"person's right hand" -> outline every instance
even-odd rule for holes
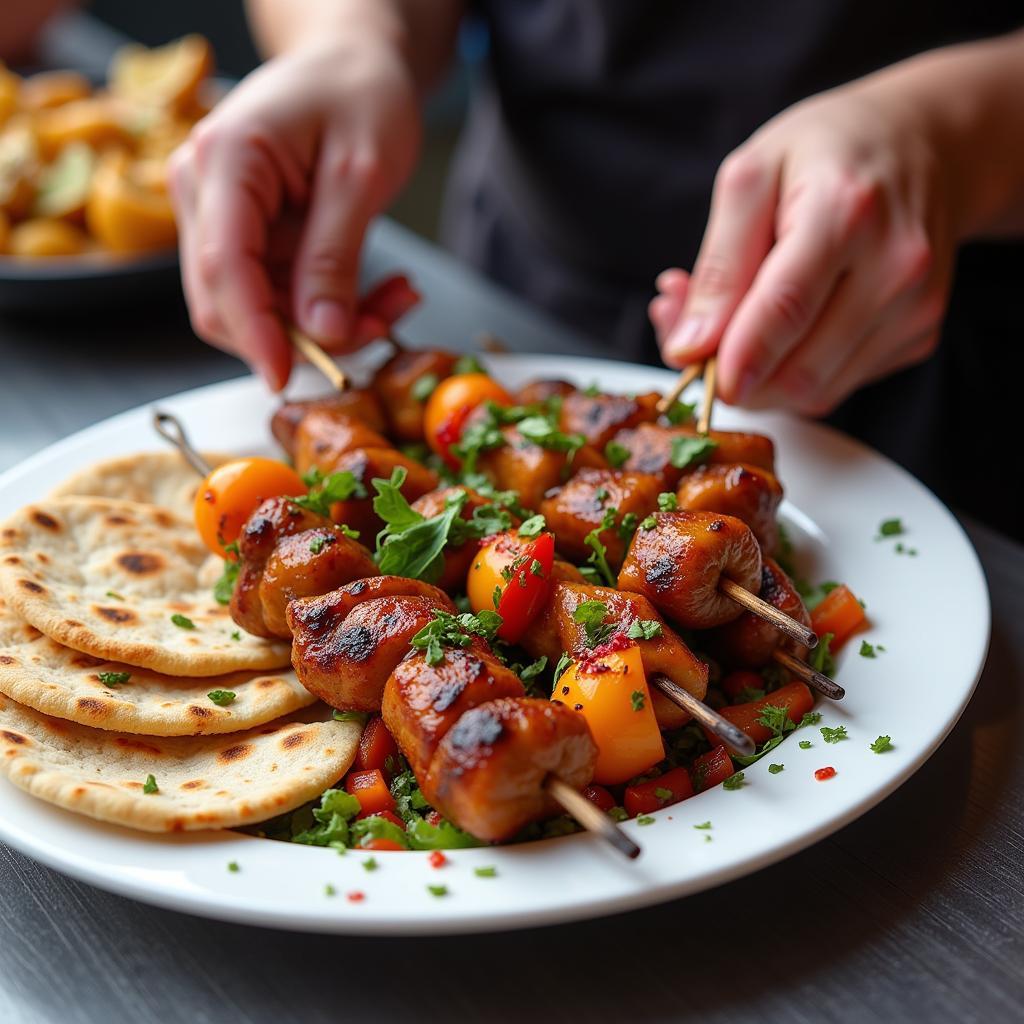
[[[421,125],[416,85],[399,51],[384,42],[368,39],[304,47],[272,60],[246,78],[196,128],[172,159],[171,186],[179,227],[183,282],[194,331],[207,341],[246,360],[277,391],[287,382],[293,356],[283,322],[292,321],[329,351],[348,351],[372,339],[360,332],[356,308],[359,253],[367,225],[405,183],[418,153]]]

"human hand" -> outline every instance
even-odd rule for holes
[[[321,345],[335,352],[348,351],[376,337],[376,321],[361,320],[356,305],[359,254],[367,225],[401,187],[415,163],[421,130],[417,90],[397,48],[372,38],[354,40],[304,47],[272,60],[242,81],[197,127],[172,159],[171,186],[179,227],[183,283],[194,329],[203,339],[246,360],[277,391],[287,382],[293,357],[283,321],[292,321]]]
[[[766,124],[723,162],[715,181],[709,221],[692,276],[675,268],[660,274],[649,312],[666,363],[678,367],[718,353],[718,391],[726,401],[752,406],[781,405],[812,415],[823,415],[859,386],[925,359],[934,350],[947,298],[957,240],[940,154],[912,104],[901,102],[897,82],[867,79],[799,103]]]

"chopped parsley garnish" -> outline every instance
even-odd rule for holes
[[[487,374],[487,371],[475,356],[471,354],[459,356],[453,368],[453,374],[457,375],[473,373]]]
[[[559,428],[553,416],[531,415],[519,421],[515,426],[519,433],[526,440],[547,450],[566,453],[570,462],[575,454],[587,442],[583,434],[567,434]]]
[[[426,886],[428,892],[435,897],[443,897],[449,894],[449,890],[446,884],[431,884]]]
[[[782,736],[796,727],[789,717],[788,712],[788,707],[783,705],[770,705],[762,708],[757,720],[759,724],[771,730],[775,736]]]
[[[601,392],[599,384],[595,381],[582,390],[584,395],[589,398],[596,398],[601,396]]]
[[[600,535],[603,530],[609,528],[605,524],[608,518],[607,511],[601,525],[587,533],[584,539],[585,545],[590,548],[592,552],[587,561],[589,572],[584,571],[584,575],[590,575],[598,582],[611,587],[615,587],[616,577],[607,560],[607,546],[600,540]],[[612,514],[612,522],[614,522],[614,510],[609,510]]]
[[[428,399],[440,382],[438,375],[433,373],[425,373],[418,378],[413,384],[410,393],[411,397],[416,401],[422,403]]]
[[[336,538],[331,535],[318,535],[311,540],[309,546],[310,553],[318,554],[328,545],[335,542]]]
[[[106,593],[106,597],[116,600],[125,600],[125,598],[120,594],[109,589]]]
[[[662,624],[657,620],[649,620],[635,619],[630,625],[626,634],[628,638],[636,640],[640,639],[649,640],[653,639],[662,635]]]
[[[535,576],[540,577],[544,577],[544,571],[542,563],[536,559],[532,559],[530,565],[530,573]]]
[[[159,793],[159,787],[153,774],[149,774],[146,779],[143,785],[143,793],[147,795],[151,795]]]
[[[129,672],[118,671],[116,672],[100,672],[97,677],[104,686],[115,687],[128,682],[133,675]]]
[[[876,540],[888,537],[901,535],[905,533],[901,518],[891,518],[881,522],[878,529],[878,533]]]
[[[859,651],[860,656],[873,659],[876,658],[876,650],[875,646],[865,640],[862,640]]]
[[[678,469],[683,469],[706,460],[714,449],[718,447],[718,443],[706,437],[696,436],[682,436],[673,439],[670,460],[671,465]]]
[[[667,512],[677,510],[678,506],[678,499],[676,493],[668,491],[659,493],[657,500],[659,511]]]
[[[543,515],[539,514],[531,517],[521,524],[518,529],[518,533],[521,538],[532,539],[540,535],[546,528],[546,521]]]
[[[836,743],[849,738],[845,726],[829,727],[825,726],[820,728],[820,732],[823,738],[826,743]]]
[[[320,515],[329,519],[331,507],[334,503],[367,496],[366,488],[350,471],[338,471],[325,476],[314,466],[304,475],[303,480],[310,488],[307,495],[289,498],[292,505]]]
[[[237,873],[240,871],[240,867],[237,861],[230,861],[227,865],[227,870],[232,873]]]
[[[887,735],[880,735],[870,745],[870,749],[876,753],[881,753],[893,749],[893,745],[891,741],[891,737]]]
[[[229,605],[241,567],[239,561],[225,560],[222,573],[214,585],[213,594],[216,601],[223,605]]]
[[[583,625],[587,643],[590,648],[594,648],[607,641],[615,631],[615,625],[611,623],[606,623],[605,619],[609,612],[609,608],[606,603],[595,600],[588,600],[580,603],[573,612],[573,622]]]
[[[696,407],[695,404],[682,402],[683,401],[675,400],[664,415],[670,424],[676,426],[691,420]]]
[[[774,774],[778,774],[784,770],[784,764],[772,763],[768,766],[769,773]]]
[[[194,622],[189,618],[179,613],[176,613],[171,616],[171,622],[180,628],[188,630],[192,630],[196,628]]]
[[[628,448],[618,442],[611,440],[606,445],[604,451],[605,457],[612,468],[617,469],[622,467],[629,458],[631,453]]]
[[[697,824],[693,825],[693,828],[699,830],[709,830],[712,828],[712,824],[710,820],[702,823]]]
[[[814,586],[810,586],[803,584],[797,587],[808,611],[813,611],[824,599],[830,592],[838,587],[839,583],[832,581],[826,581]]]
[[[374,857],[370,857],[361,862],[364,869],[369,872],[376,871],[379,865],[377,861]]]
[[[332,720],[340,722],[358,722],[361,726],[365,724],[369,717],[369,712],[352,711],[332,710]]]
[[[802,749],[809,749],[812,745],[811,741],[805,739],[799,741],[798,746]]]
[[[497,877],[497,869],[493,866],[482,866],[474,868],[474,876],[482,878],[492,878]]]
[[[650,514],[641,521],[639,525],[639,528],[645,531],[649,531],[656,528],[657,524],[657,519],[654,514]]]
[[[641,826],[646,826],[654,824],[657,819],[653,816],[645,814],[641,814],[636,817],[636,823]]]
[[[337,789],[328,789],[321,796],[319,806],[312,808],[304,823],[310,826],[297,832],[293,824],[289,830],[289,837],[291,841],[299,844],[334,848],[342,851],[349,842],[349,822],[361,812],[361,806],[357,798],[343,790]]]
[[[639,520],[639,518],[635,512],[627,512],[622,517],[616,529],[617,534],[622,540],[627,542],[631,539],[637,528]]]
[[[729,790],[737,790],[742,788],[744,784],[745,775],[742,771],[734,774],[724,780],[722,784],[724,789]]]
[[[656,787],[653,792],[656,798],[662,801],[669,801],[673,796],[672,790],[662,787]]]
[[[332,897],[336,895],[337,891],[334,885],[327,883],[324,888],[324,894],[328,897]]]
[[[645,694],[641,691],[634,691],[629,695],[633,712],[638,712],[643,710],[645,706]]]
[[[806,726],[815,725],[821,721],[822,716],[820,712],[808,712],[803,715],[799,724],[798,723],[798,728],[802,728]]]
[[[834,637],[834,633],[826,633],[819,637],[819,643],[810,653],[808,661],[812,668],[829,676],[833,676],[835,669],[835,662],[831,652],[831,643]]]
[[[563,652],[554,670],[554,679],[556,682],[572,663],[572,658],[567,652]]]
[[[619,806],[613,806],[607,813],[612,820],[619,823],[628,820],[629,816],[623,807]]]
[[[537,677],[543,672],[546,667],[548,659],[546,655],[542,655],[538,659],[526,666],[514,665],[510,666],[524,683],[529,682]]]
[[[241,636],[240,631],[236,630],[230,634],[232,640],[237,641],[241,641]]]
[[[229,705],[235,701],[237,694],[233,691],[222,689],[216,689],[209,692],[207,696],[213,703],[219,706],[225,706]]]
[[[466,613],[455,615],[435,608],[434,619],[413,636],[410,642],[412,647],[425,651],[427,664],[433,666],[443,661],[443,647],[466,648],[472,643],[474,634],[490,641],[502,624],[502,617],[496,612],[485,609],[478,614]]]

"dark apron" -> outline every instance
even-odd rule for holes
[[[1024,17],[1022,4],[986,0],[985,4],[808,0],[698,3],[649,0],[486,0],[478,5],[492,32],[487,71],[479,85],[450,182],[443,227],[446,242],[456,253],[513,291],[608,344],[626,358],[655,362],[658,356],[645,312],[656,274],[667,266],[692,266],[704,229],[715,171],[723,157],[775,114],[798,100],[922,51],[953,42],[1011,31]],[[940,353],[927,364],[860,391],[831,420],[895,458],[951,503],[1020,536],[1024,519],[1014,505],[1017,481],[996,476],[976,435],[969,443],[963,417],[971,407],[983,410],[985,419],[973,433],[999,438],[998,423],[1009,425],[1011,373],[1003,372],[1024,336],[1024,317],[1017,296],[1024,271],[1024,244],[972,245],[962,253]]]

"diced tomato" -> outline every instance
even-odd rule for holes
[[[694,791],[700,793],[717,785],[734,774],[734,770],[731,758],[724,746],[720,745],[709,752],[695,759],[689,770]]]
[[[374,851],[404,851],[406,848],[396,841],[385,838],[371,838],[360,845],[360,849]]]
[[[450,447],[460,440],[468,419],[475,409],[489,401],[504,406],[513,404],[509,393],[485,373],[455,374],[441,381],[428,398],[424,411],[424,428],[426,440],[430,447],[454,469],[459,469],[460,461]]]
[[[440,868],[448,863],[448,859],[442,851],[438,850],[433,850],[427,859],[432,868]]]
[[[380,769],[370,769],[370,770],[349,772],[345,784],[346,791],[357,798],[362,809],[357,818],[363,818],[386,811],[394,813],[396,805]]]
[[[390,822],[403,830],[405,829],[405,822],[396,814],[388,810],[384,810],[375,813],[372,817],[379,817]]]
[[[605,787],[592,783],[584,787],[583,795],[603,811],[607,812],[617,805],[615,799],[612,795]]]
[[[814,609],[811,613],[812,628],[819,637],[832,633],[831,650],[835,651],[858,629],[863,626],[866,621],[864,610],[856,597],[847,586],[841,584],[833,589]]]
[[[722,716],[740,728],[757,743],[762,743],[773,735],[772,730],[760,723],[759,719],[765,707],[772,706],[783,706],[787,708],[787,716],[796,725],[802,720],[803,715],[812,709],[814,701],[810,690],[803,682],[795,681],[777,689],[759,700],[723,708],[719,712]],[[721,739],[705,730],[706,735],[712,744],[722,743]]]
[[[426,816],[425,820],[431,825],[436,827],[436,826],[440,825],[443,820],[442,814],[435,810],[431,810]]]
[[[694,795],[694,791],[688,772],[683,768],[675,768],[654,779],[626,788],[624,795],[624,808],[631,817],[652,812],[668,805],[677,803]]]
[[[720,686],[731,701],[736,701],[746,690],[763,691],[765,687],[765,679],[758,673],[751,670],[737,670],[726,675],[722,680]]]
[[[547,598],[554,559],[554,536],[546,531],[535,538],[521,538],[517,530],[509,530],[495,535],[482,545],[472,563],[467,576],[467,594],[471,609],[478,614],[483,609],[496,610],[502,618],[502,624],[497,633],[498,638],[510,643],[517,643],[526,632]],[[493,597],[497,591],[500,595],[496,609]]]
[[[836,769],[830,765],[816,770],[814,773],[816,780],[821,781],[825,781],[834,777],[837,773]]]
[[[375,716],[368,721],[361,736],[355,761],[355,769],[360,770],[380,769],[389,780],[396,774],[399,754],[398,747],[381,717]]]
[[[350,891],[345,897],[351,902],[361,902],[365,900],[365,894],[361,891]]]

